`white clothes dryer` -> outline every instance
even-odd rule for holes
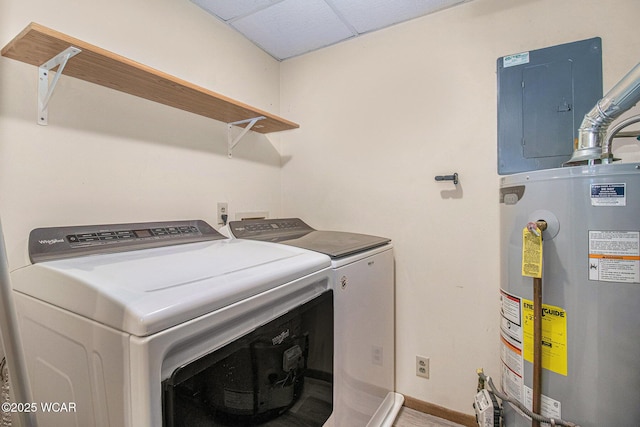
[[[34,400],[33,405],[40,426],[122,426],[129,427],[247,425],[323,425],[333,410],[333,298],[330,286],[330,257],[298,248],[255,242],[226,239],[203,221],[172,222],[48,228],[34,230],[29,237],[31,264],[11,272],[20,331]]]
[[[232,221],[221,231],[236,238],[270,242],[312,250],[331,257],[332,275],[335,302],[334,395],[334,413],[328,424],[338,426],[391,426],[404,401],[404,396],[395,392],[395,342],[394,338],[395,316],[394,262],[392,245],[389,238],[354,233],[316,230],[297,218]]]

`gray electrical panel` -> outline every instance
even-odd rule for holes
[[[561,167],[571,157],[578,129],[584,116],[602,96],[602,49],[600,37],[501,57],[497,62],[498,94],[498,173],[502,175],[533,170]]]

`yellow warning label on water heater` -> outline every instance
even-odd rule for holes
[[[542,367],[549,370],[562,375],[567,375],[567,334],[566,311],[559,307],[543,304],[542,309],[542,336],[541,340],[542,350]],[[533,353],[534,317],[533,302],[525,299],[522,300],[523,322],[524,359],[533,363]]]
[[[542,246],[542,233],[539,228],[536,228],[537,233],[531,232],[526,226],[522,233],[522,240],[523,244],[522,251],[522,275],[527,277],[542,278]]]

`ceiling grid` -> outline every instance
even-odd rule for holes
[[[306,0],[238,0],[234,1],[208,0],[190,0],[207,12],[226,23],[273,57],[281,61],[329,46],[386,27],[471,1],[467,0]]]

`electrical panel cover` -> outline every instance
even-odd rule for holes
[[[534,170],[560,167],[570,158],[573,151],[578,129],[584,116],[602,96],[602,49],[600,37],[501,57],[497,62],[498,96],[498,173],[502,175]]]

